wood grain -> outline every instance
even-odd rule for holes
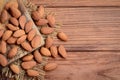
[[[55,44],[59,45],[60,44],[64,44],[67,49],[68,50],[73,51],[90,50],[120,50],[120,13],[120,8],[110,8],[106,7],[102,8],[98,8],[94,7],[94,8],[89,7],[83,8],[47,8],[47,10],[45,11],[51,12],[55,12],[56,16],[56,19],[57,23],[61,23],[63,24],[62,29],[62,31],[66,33],[69,37],[69,41],[67,42],[61,42],[60,40],[56,39],[55,40]]]
[[[74,7],[87,6],[120,6],[120,0],[30,0],[37,5],[43,4],[47,6],[48,7]]]
[[[120,52],[116,53],[107,52],[101,53],[103,52],[69,52],[69,54],[67,60],[64,60],[60,58],[58,58],[55,60],[51,59],[50,63],[51,62],[55,62],[59,64],[58,68],[55,70],[47,73],[46,78],[46,80],[120,80]]]

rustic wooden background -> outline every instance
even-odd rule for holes
[[[63,44],[64,44],[68,52],[68,59],[66,60],[59,58],[55,60],[50,60],[56,62],[60,65],[55,71],[49,72],[47,73],[46,78],[48,80],[120,80],[120,0],[30,0],[37,5],[43,4],[46,8],[47,11],[51,11],[56,13],[56,21],[63,24],[62,28],[65,33],[68,34],[69,38],[69,42],[64,43],[56,39],[56,45]]]

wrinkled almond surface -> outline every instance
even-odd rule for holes
[[[17,44],[20,44],[26,40],[27,36],[28,35],[23,35],[17,39]]]
[[[67,56],[67,54],[66,50],[63,45],[60,45],[58,48],[59,54],[64,58],[68,57]]]
[[[38,9],[38,11],[41,19],[42,18],[44,17],[45,10],[43,6],[41,4]]]
[[[15,26],[18,26],[19,24],[17,19],[13,17],[11,17],[9,21],[11,21],[9,22]]]
[[[13,32],[9,30],[6,30],[3,35],[2,38],[2,40],[6,40],[11,37],[11,36]]]
[[[6,10],[3,10],[1,13],[0,19],[2,23],[5,23],[8,19],[9,18],[8,13]]]
[[[67,41],[68,39],[67,35],[63,32],[59,32],[57,35],[59,39],[63,41]]]
[[[8,58],[12,58],[15,57],[18,51],[18,47],[16,46],[15,46],[9,50],[8,54]]]
[[[3,36],[4,30],[2,29],[0,29],[0,38]]]
[[[37,11],[33,11],[31,14],[32,18],[37,21],[41,18],[39,12]]]
[[[7,50],[7,46],[6,42],[2,40],[0,46],[0,50],[2,54],[5,54]]]
[[[34,77],[39,75],[39,72],[34,70],[27,70],[27,75],[31,77]]]
[[[45,71],[49,71],[53,70],[57,68],[57,64],[55,63],[49,63],[45,65],[44,69]]]
[[[42,57],[39,51],[37,50],[35,50],[34,53],[34,57],[37,62],[40,63],[42,62]]]
[[[31,54],[29,54],[22,58],[23,61],[31,61],[33,59],[33,55]]]
[[[0,55],[0,65],[4,67],[8,64],[8,62],[5,56],[1,54]]]
[[[30,41],[33,39],[37,32],[36,29],[32,29],[28,34],[27,39]]]
[[[26,18],[23,14],[21,17],[20,15],[19,22],[21,29],[24,29],[26,21]]]
[[[16,18],[19,18],[21,15],[20,9],[19,11],[18,9],[14,7],[10,7],[11,15]]]
[[[15,37],[20,37],[25,34],[25,31],[21,29],[20,29],[16,31],[15,31],[13,35]]]
[[[17,39],[18,38],[16,38],[12,36],[13,37],[10,37],[7,41],[8,44],[15,44]]]
[[[50,47],[50,51],[52,56],[55,58],[58,56],[58,52],[57,47],[53,45],[53,46]]]
[[[10,9],[10,7],[18,8],[18,3],[14,1],[10,1],[12,2],[8,2],[5,4],[5,8],[6,10]]]
[[[8,24],[6,25],[8,29],[12,30],[10,31],[15,31],[19,29],[19,27],[17,27],[11,24]]]
[[[36,36],[32,39],[31,44],[31,45],[33,48],[37,48],[41,43],[41,39],[40,35],[34,35]]]
[[[37,26],[41,26],[47,24],[48,22],[48,20],[44,19],[39,19],[39,20],[35,22]]]
[[[53,42],[53,38],[52,38],[49,36],[48,36],[45,41],[45,46],[46,48],[50,48],[52,46]]]
[[[36,67],[36,62],[34,61],[28,61],[26,62],[22,62],[21,66],[22,66],[23,69],[30,69],[34,67],[35,65]]]
[[[47,18],[48,22],[51,27],[55,27],[55,20],[54,16],[50,15],[48,15]]]
[[[50,34],[55,30],[53,28],[47,27],[42,27],[40,30],[41,33],[46,35]]]
[[[19,74],[20,72],[20,70],[18,66],[14,64],[12,64],[11,63],[10,68],[15,74]]]
[[[21,46],[26,50],[30,52],[31,50],[32,52],[32,48],[30,44],[26,41],[25,40],[22,44],[21,42]]]
[[[31,30],[33,26],[33,22],[32,21],[28,21],[25,26],[25,32],[27,33]]]
[[[48,49],[44,47],[43,46],[40,50],[41,54],[45,56],[51,56],[51,54],[49,50],[50,49]]]

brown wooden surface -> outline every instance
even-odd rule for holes
[[[69,41],[67,42],[61,42],[57,39],[55,39],[55,45],[64,44],[68,52],[68,59],[66,60],[59,58],[55,60],[51,59],[50,62],[55,62],[59,64],[58,68],[56,70],[49,72],[47,72],[46,79],[47,80],[120,80],[120,6],[120,0],[33,0],[31,1],[37,5],[44,4],[46,8],[47,13],[48,12],[50,11],[55,12],[56,16],[56,19],[57,23],[61,23],[63,24],[62,29],[69,37]]]

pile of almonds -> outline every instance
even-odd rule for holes
[[[28,52],[30,52],[31,53],[21,58],[20,57],[21,64],[20,62],[20,66],[13,63],[12,63],[9,65],[8,65],[10,69],[14,74],[19,75],[21,71],[21,67],[23,71],[24,70],[27,75],[31,77],[35,77],[41,75],[39,74],[40,72],[38,71],[33,69],[34,67],[43,62],[43,57],[48,57],[57,58],[59,54],[61,57],[66,59],[67,58],[67,54],[66,50],[63,45],[61,45],[57,46],[53,44],[54,42],[54,38],[51,36],[50,35],[55,32],[56,24],[55,20],[54,15],[50,14],[47,15],[46,16],[44,7],[42,5],[37,8],[37,10],[31,12],[31,16],[33,20],[33,21],[29,20],[27,22],[26,16],[24,16],[18,8],[18,3],[16,2],[7,2],[1,14],[0,19],[0,20],[2,24],[6,24],[5,27],[5,29],[0,29],[0,50],[1,54],[0,55],[0,65],[4,67],[7,66],[8,60],[9,59],[14,58],[17,54],[19,50],[18,48],[21,47]],[[37,34],[37,30],[32,27],[35,22],[35,24],[36,24],[40,33],[46,36],[45,40],[45,44],[42,47],[38,48],[41,43],[41,35]],[[55,63],[47,63],[43,68],[44,71],[50,71],[55,69],[56,67],[57,69],[57,64]],[[60,31],[59,33],[58,31],[56,36],[62,41],[68,41],[68,39],[67,35],[63,32]],[[7,45],[11,45],[10,48],[11,49],[7,49]],[[34,21],[34,23],[32,22]],[[37,48],[39,49],[36,49]],[[35,51],[32,51],[33,50]]]

